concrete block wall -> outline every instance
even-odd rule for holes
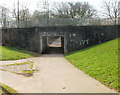
[[[79,50],[88,47],[105,42],[116,38],[120,37],[119,33],[120,25],[116,25],[118,26],[70,26],[52,27],[38,27],[28,28],[24,28],[16,29],[18,28],[3,29],[2,32],[2,43],[3,45],[18,46],[32,51],[41,53],[42,51],[42,49],[41,48],[46,46],[46,41],[44,37],[42,36],[60,36],[64,37],[64,52],[67,53],[69,52]],[[44,43],[43,41],[44,39]]]

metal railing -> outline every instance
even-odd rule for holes
[[[69,18],[58,18],[60,19],[56,18],[48,18],[50,19],[46,18],[48,19],[44,18],[39,18],[39,19],[37,18],[35,19],[30,19],[25,22],[21,21],[19,23],[20,26],[18,26],[22,28],[27,27],[38,27],[53,26],[66,26],[70,25],[75,26],[82,26],[97,25],[114,25],[115,23],[111,19],[107,19],[103,18],[105,19],[95,18],[88,18],[90,19],[82,18],[73,18],[75,19]],[[18,27],[16,23],[18,22],[12,21],[10,23],[9,21],[9,26],[7,27],[12,28],[16,28]],[[116,24],[119,24],[120,24],[120,18],[116,21],[117,23]]]

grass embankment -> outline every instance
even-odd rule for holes
[[[1,94],[5,94],[5,95],[12,95],[12,93],[17,93],[17,91],[12,88],[0,82],[0,92]],[[16,95],[18,95],[16,94]],[[15,95],[15,94],[14,94]]]
[[[83,71],[87,74],[101,82],[103,84],[109,87],[118,90],[116,91],[120,91],[120,85],[118,83],[118,39],[114,40],[111,41],[107,42],[106,42],[102,44],[91,47],[83,50],[74,52],[66,55],[66,59],[67,59],[76,67]],[[120,78],[120,75],[119,76]]]
[[[1,55],[0,59],[3,60],[14,60],[23,59],[31,57],[38,56],[38,54],[24,49],[20,48],[13,47],[5,46],[0,46],[0,57]]]

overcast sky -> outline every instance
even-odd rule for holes
[[[93,6],[93,7],[99,11],[101,10],[103,0],[47,0],[51,3],[50,4],[53,2],[77,2],[75,1],[84,2],[89,2],[89,4]],[[32,12],[37,9],[38,9],[37,4],[41,2],[43,2],[43,0],[19,0],[19,1],[25,3],[23,4],[27,3],[28,7],[30,10]],[[13,5],[16,1],[17,3],[17,0],[0,0],[0,5],[4,4],[6,4],[4,5],[10,9],[14,8],[13,7]]]

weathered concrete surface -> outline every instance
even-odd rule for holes
[[[120,26],[120,25],[116,25],[118,26],[70,26],[52,27],[40,27],[26,28],[12,29],[14,28],[7,29],[3,29],[2,32],[2,44],[4,45],[17,46],[22,47],[29,50],[37,52],[42,53],[45,48],[46,48],[47,44],[47,36],[60,36],[64,38],[64,53],[68,53],[69,52],[79,50],[88,47],[98,44],[114,39],[118,37],[120,37],[120,35],[118,35],[119,30]]]
[[[1,83],[1,81],[4,83],[12,87],[18,91],[20,93],[116,93],[115,91],[108,88],[101,84],[101,83],[90,77],[81,71],[76,68],[67,61],[63,56],[64,55],[43,55],[40,57],[30,58],[26,60],[30,60],[35,62],[34,64],[34,68],[40,71],[34,73],[33,77],[27,77],[27,78],[20,75],[17,75],[6,72],[1,72],[2,74],[2,80],[0,80]]]

